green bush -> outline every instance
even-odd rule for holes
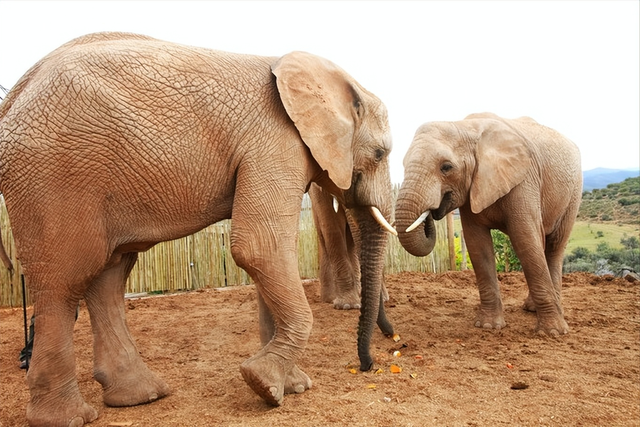
[[[620,241],[625,249],[619,249],[613,248],[606,242],[599,243],[594,253],[583,247],[577,247],[569,254],[565,255],[563,267],[564,272],[572,272],[577,271],[588,272],[598,274],[614,274],[620,271],[623,267],[630,268],[636,271],[640,271],[640,242],[637,237],[633,236],[629,237],[624,236]]]
[[[618,203],[622,206],[627,206],[635,204],[640,203],[640,197],[635,196],[637,197],[623,197],[619,199],[618,198]]]
[[[623,238],[621,238],[620,242],[626,249],[630,249],[631,250],[640,248],[640,240],[635,236],[626,237],[626,233]]]
[[[491,230],[496,261],[496,267],[498,272],[521,271],[522,267],[520,262],[507,235],[498,230]]]

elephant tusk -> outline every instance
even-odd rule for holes
[[[410,232],[414,230],[416,228],[422,223],[423,223],[430,213],[430,211],[426,211],[422,214],[421,214],[419,218],[404,231],[406,232]]]
[[[339,207],[339,203],[336,197],[334,196],[332,196],[333,202],[333,208],[336,214],[338,211]]]
[[[370,211],[372,215],[376,220],[382,227],[383,229],[392,234],[397,237],[397,232],[387,221],[384,217],[379,210],[379,209],[374,206],[370,206]]]

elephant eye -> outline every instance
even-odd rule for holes
[[[447,162],[446,162],[442,164],[440,169],[442,173],[446,173],[452,170],[453,169],[453,165],[451,163]]]
[[[375,161],[377,162],[381,161],[385,154],[385,150],[380,148],[375,151]]]

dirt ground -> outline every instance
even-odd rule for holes
[[[473,327],[474,311],[479,300],[472,271],[437,274],[405,273],[386,277],[391,300],[387,304],[388,314],[401,338],[397,343],[376,331],[372,347],[376,362],[373,372],[359,372],[356,350],[357,311],[338,311],[320,302],[318,281],[304,281],[315,320],[308,346],[298,365],[313,379],[313,388],[300,395],[287,395],[281,408],[269,407],[249,389],[240,375],[239,364],[259,349],[256,296],[254,286],[239,287],[128,300],[128,322],[144,360],[172,386],[172,395],[150,404],[127,408],[108,408],[102,403],[100,385],[92,379],[92,351],[89,318],[85,307],[81,307],[75,335],[77,368],[80,388],[86,400],[98,410],[99,417],[91,426],[380,426],[541,426],[640,426],[640,284],[617,278],[575,273],[564,276],[563,299],[570,335],[556,339],[537,335],[534,331],[536,316],[520,309],[527,292],[522,273],[500,275],[507,327],[500,331],[487,331]],[[29,398],[24,372],[18,368],[18,354],[24,343],[21,309],[4,309],[0,311],[0,426],[5,427],[25,426],[25,408]],[[401,372],[391,373],[392,364],[401,368]]]

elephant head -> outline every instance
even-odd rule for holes
[[[293,52],[283,57],[272,66],[272,71],[276,75],[278,88],[284,107],[311,153],[323,171],[315,180],[323,190],[349,210],[350,214],[358,229],[360,271],[362,294],[361,314],[358,331],[358,350],[363,371],[370,369],[373,363],[369,351],[369,343],[376,320],[385,325],[386,331],[393,331],[380,310],[381,302],[382,276],[387,238],[386,232],[396,233],[387,220],[392,215],[391,188],[388,157],[391,149],[391,135],[385,106],[376,96],[366,90],[345,72],[330,62],[302,52]],[[344,210],[338,212],[337,205],[334,215],[344,215]]]
[[[396,225],[400,242],[407,251],[416,256],[425,256],[433,250],[436,236],[433,221],[441,219],[448,213],[468,203],[473,213],[481,212],[524,180],[531,164],[531,153],[525,141],[517,131],[490,114],[474,114],[459,122],[434,122],[425,124],[418,128],[404,159],[405,177],[399,193],[396,205]]]
[[[336,65],[327,60],[302,52],[292,52],[279,59],[272,67],[272,71],[277,78],[277,85],[284,107],[311,153],[325,174],[316,178],[317,182],[347,207],[367,206],[379,224],[387,231],[396,233],[385,218],[390,218],[392,208],[390,202],[391,187],[389,173],[388,156],[392,147],[386,108],[382,102]]]

